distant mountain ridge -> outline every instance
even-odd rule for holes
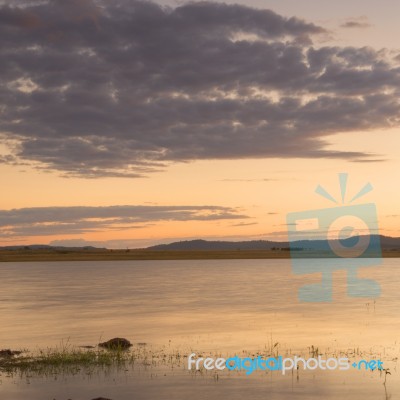
[[[249,241],[212,241],[199,239],[174,242],[151,246],[141,250],[162,251],[224,251],[247,250],[247,251],[256,250],[289,249],[289,247],[307,250],[325,250],[329,249],[329,244],[327,240],[301,240],[290,243],[286,241],[253,240]],[[18,250],[33,251],[38,250],[61,251],[69,252],[72,251],[93,251],[108,250],[104,247],[86,246],[58,246],[33,244],[31,245],[17,245],[0,247],[0,250]],[[386,251],[395,250],[400,250],[400,237],[397,238],[379,235],[382,249]],[[341,241],[342,244],[349,247],[353,246],[359,237],[352,237]]]
[[[282,247],[289,247],[289,242],[276,242],[263,240],[245,241],[241,241],[237,242],[233,241],[211,241],[199,239],[175,242],[168,244],[164,244],[147,247],[148,250],[206,250],[239,250],[237,249],[246,250],[269,250],[278,245]]]
[[[199,239],[194,240],[181,241],[147,247],[146,250],[164,251],[173,250],[177,251],[190,250],[196,251],[219,250],[261,250],[284,249],[291,247],[313,250],[324,250],[329,248],[329,244],[327,240],[301,240],[290,243],[264,240],[240,241],[211,241]],[[400,238],[395,238],[379,235],[381,243],[382,250],[400,250]],[[358,237],[353,237],[340,241],[346,246],[352,246]]]

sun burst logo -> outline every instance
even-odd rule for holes
[[[305,285],[299,289],[299,300],[311,302],[332,301],[332,273],[337,270],[347,270],[347,294],[351,297],[378,297],[380,293],[380,287],[374,280],[358,278],[358,268],[381,265],[381,250],[376,207],[374,203],[352,205],[352,203],[372,191],[373,187],[369,182],[365,185],[346,203],[348,173],[339,173],[339,179],[341,202],[337,201],[327,190],[319,184],[316,189],[316,193],[339,206],[331,208],[290,213],[287,216],[288,235],[291,250],[292,270],[297,275],[319,273],[323,276],[321,282]]]

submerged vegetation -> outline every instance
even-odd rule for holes
[[[117,367],[124,367],[135,362],[135,355],[129,352],[119,351],[108,351],[73,348],[68,349],[54,349],[40,350],[35,354],[24,352],[20,355],[16,357],[5,357],[0,360],[0,370],[9,374],[18,373],[29,375],[33,374],[42,375],[50,375],[62,373],[74,374],[87,371],[94,368]]]
[[[8,354],[8,349],[0,359],[0,371],[11,376],[17,374],[21,376],[49,376],[62,374],[73,375],[81,373],[89,374],[99,370],[105,370],[109,369],[124,370],[139,365],[145,367],[160,366],[165,365],[172,367],[181,366],[182,356],[178,351],[170,351],[163,347],[157,350],[152,349],[147,347],[145,343],[139,343],[129,349],[124,348],[123,346],[110,349],[106,349],[101,346],[91,348],[83,347],[76,347],[69,344],[63,344],[57,348],[40,349],[34,352],[27,351],[15,352],[17,354]]]
[[[135,368],[175,369],[173,368],[187,369],[187,355],[196,350],[187,348],[184,352],[172,348],[170,344],[156,349],[144,343],[131,344],[127,339],[115,338],[95,346],[86,346],[76,347],[66,342],[55,348],[39,349],[33,352],[26,350],[22,351],[0,350],[0,373],[8,376],[31,377],[37,376],[48,377],[60,375],[72,375],[83,374],[90,375],[100,371],[126,371]],[[271,337],[271,341],[258,351],[243,350],[237,354],[243,357],[250,357],[254,358],[259,356],[274,357],[281,355],[285,357],[296,356],[317,358],[318,356],[331,357],[344,357],[351,359],[365,358],[370,359],[378,357],[387,361],[398,361],[376,350],[362,351],[356,348],[344,351],[338,350],[321,352],[317,346],[312,345],[302,352],[282,348],[279,342],[274,342]],[[386,385],[387,375],[391,375],[388,368],[377,371],[383,376]],[[223,356],[218,354],[199,352],[197,356],[202,357]],[[297,378],[300,370],[296,370]],[[207,372],[200,369],[200,373]]]

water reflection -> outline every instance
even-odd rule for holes
[[[98,389],[102,392],[91,397],[132,398],[152,399],[161,395],[171,398],[215,398],[228,395],[233,399],[252,395],[256,398],[332,398],[346,397],[351,398],[388,398],[399,383],[395,369],[399,348],[400,321],[397,310],[400,304],[400,276],[396,272],[398,259],[384,259],[384,265],[375,270],[371,268],[360,275],[379,281],[383,294],[376,300],[346,298],[346,275],[339,272],[334,274],[334,302],[324,304],[298,303],[297,290],[301,285],[318,281],[318,276],[292,276],[289,260],[147,261],[107,262],[7,263],[0,264],[0,348],[35,348],[59,345],[63,339],[77,345],[94,344],[114,336],[126,337],[136,343],[145,342],[153,346],[171,346],[175,348],[224,353],[261,350],[278,341],[282,351],[304,351],[312,345],[324,351],[364,351],[394,360],[385,395],[382,377],[376,374],[353,375],[305,374],[291,389],[287,377],[256,375],[250,379],[244,376],[224,374],[216,383],[212,376],[193,376],[180,367],[172,371],[137,369],[122,374],[111,372],[107,379],[83,376],[59,378],[55,381],[32,378],[29,383],[13,378],[14,384],[3,375],[0,391],[7,391],[8,399],[22,399],[24,393],[35,399],[46,393],[46,398],[84,398],[82,392],[90,396]]]

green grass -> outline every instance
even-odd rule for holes
[[[106,351],[108,350],[91,350],[69,347],[58,349],[54,349],[40,350],[34,354],[25,353],[16,357],[6,357],[0,359],[0,371],[10,374],[35,375],[49,375],[68,374],[87,373],[95,369],[102,368],[125,368],[130,365],[134,364],[137,355],[133,352],[120,350]]]
[[[71,375],[82,374],[94,374],[95,372],[111,370],[127,370],[137,364],[144,367],[165,366],[173,368],[182,365],[183,357],[179,351],[174,351],[165,347],[155,350],[144,345],[139,344],[127,350],[118,349],[110,350],[100,348],[88,349],[77,347],[67,344],[63,344],[56,348],[40,349],[34,352],[23,351],[19,356],[5,357],[0,357],[0,373],[4,373],[10,376],[17,375],[21,377],[44,376]]]

